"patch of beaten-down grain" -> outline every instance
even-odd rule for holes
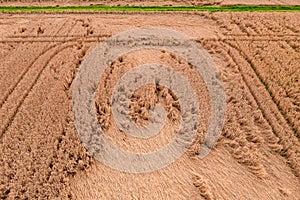
[[[132,14],[128,15],[106,14],[93,14],[93,17],[83,14],[55,15],[57,14],[0,15],[0,59],[0,166],[0,199],[6,199],[153,199],[299,199],[299,141],[293,133],[293,128],[297,123],[297,74],[297,62],[299,46],[299,13],[230,13],[160,14]],[[72,109],[72,92],[74,81],[81,63],[89,52],[101,41],[122,31],[148,26],[157,26],[176,30],[185,34],[198,41],[209,53],[220,72],[227,95],[227,115],[222,134],[215,148],[203,159],[196,157],[210,121],[210,98],[204,82],[195,69],[179,56],[170,52],[155,50],[133,52],[120,56],[105,72],[99,80],[96,96],[96,106],[99,121],[105,133],[117,146],[128,151],[144,153],[157,150],[172,141],[180,125],[178,115],[181,109],[173,92],[159,85],[147,85],[136,90],[130,102],[132,119],[139,124],[146,125],[149,121],[149,110],[156,103],[160,103],[167,109],[168,119],[161,133],[146,141],[134,138],[118,129],[111,114],[110,99],[114,86],[126,72],[146,62],[165,64],[173,68],[187,78],[199,100],[201,113],[196,141],[183,156],[163,169],[151,173],[137,174],[124,173],[110,168],[90,157],[80,140],[74,125]],[[271,73],[266,73],[271,69],[275,70]]]

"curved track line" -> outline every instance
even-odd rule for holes
[[[234,48],[238,51],[240,56],[247,61],[253,70],[255,74],[263,85],[265,86],[266,85],[266,81],[265,83],[264,79],[258,71],[257,73],[257,70],[254,65],[251,61],[249,57],[242,49],[232,44],[226,43],[229,45]],[[279,119],[280,123],[284,118],[283,126],[285,126],[287,125],[292,131],[293,129],[293,128],[289,122],[289,120],[285,118],[285,115],[281,112],[277,103],[271,98],[273,103],[276,105],[278,113],[282,114],[281,115],[281,119]],[[270,97],[274,97],[273,96],[267,88],[266,87],[266,91],[269,93]],[[263,61],[267,66],[268,64],[264,59]],[[286,124],[284,124],[285,121]]]
[[[56,36],[42,35],[38,36],[34,35],[14,36],[14,35],[6,37],[6,38],[15,39],[33,38],[70,38],[74,37],[79,38],[77,37],[82,37],[82,35],[73,35],[75,34],[71,35],[67,34],[68,35],[54,35]],[[87,37],[91,38],[106,37],[106,38],[111,37],[111,34],[100,34],[96,35],[90,35]],[[68,32],[72,30],[71,29],[74,27],[71,27]]]
[[[41,69],[37,69],[38,71],[37,75],[34,79],[32,83],[22,96],[21,96],[20,100],[17,100],[17,106],[11,109],[10,110],[9,105],[7,107],[6,105],[9,104],[10,102],[7,103],[2,105],[0,112],[4,112],[2,110],[4,111],[6,119],[1,119],[0,134],[0,138],[6,132],[9,126],[14,119],[16,115],[24,101],[28,96],[34,86],[37,82],[45,68],[47,67],[49,63],[53,58],[54,56],[58,54],[65,49],[66,49],[73,46],[73,44],[68,44],[64,46],[59,48],[50,55],[50,57],[45,63],[42,67]],[[15,90],[13,91],[17,91],[13,93],[17,93],[18,91],[19,90]],[[5,106],[9,109],[5,110],[4,109],[5,109]],[[36,61],[34,64],[37,63]]]
[[[37,42],[42,43],[40,42],[49,43],[56,42],[56,43],[73,42],[71,41],[82,39],[82,37],[71,37],[67,39],[56,39],[40,40],[20,40],[22,41],[18,40],[7,40],[3,41],[3,40],[1,41],[0,39],[0,43],[15,43],[26,42],[30,42],[32,43]],[[83,38],[83,41],[86,42],[99,42],[103,41],[108,38],[91,38],[90,40],[90,37],[87,37]]]
[[[239,71],[242,76],[244,81],[249,89],[249,90],[257,103],[264,117],[267,121],[275,135],[280,139],[279,143],[283,145],[284,152],[286,156],[285,158],[290,162],[290,166],[298,177],[300,177],[300,164],[297,158],[297,149],[300,145],[297,139],[294,135],[291,128],[285,118],[283,117],[275,103],[270,97],[269,91],[266,91],[265,87],[259,76],[252,67],[243,54],[240,49],[235,46],[231,44],[226,42],[225,44],[232,50],[236,51],[237,53],[244,61],[240,59],[237,61],[234,55],[230,55],[238,67]],[[259,89],[256,84],[251,83],[253,78],[250,74],[254,74],[261,87]],[[240,62],[244,62],[248,64],[244,64],[248,67],[244,68],[239,65]],[[269,102],[273,105],[271,106],[265,102]],[[260,99],[259,96],[265,97]],[[247,72],[247,69],[251,70]]]
[[[27,73],[32,66],[36,61],[37,60],[53,48],[54,48],[59,44],[55,44],[51,46],[50,46],[42,51],[28,66],[21,74],[19,77],[17,77],[15,84],[11,85],[12,86],[8,88],[8,90],[4,93],[4,97],[1,101],[0,99],[0,110],[2,106],[7,99],[9,95],[13,92],[19,83]]]
[[[4,99],[0,100],[0,109],[1,109],[3,104],[7,99],[10,94],[11,96],[11,94],[18,85],[19,83],[27,73],[32,66],[35,62],[38,59],[44,54],[49,51],[53,48],[60,44],[54,44],[54,45],[46,47],[47,48],[43,50],[29,65],[21,74],[17,79],[17,81],[10,87],[9,88],[4,94]],[[63,28],[67,22],[66,20],[59,29],[55,32],[53,37],[59,33]],[[1,133],[0,135],[1,137]]]

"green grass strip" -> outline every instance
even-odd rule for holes
[[[61,6],[63,7],[57,6],[0,6],[0,12],[4,13],[25,12],[102,12],[143,12],[152,11],[156,12],[163,11],[197,11],[220,12],[300,12],[300,6],[273,6],[261,5],[257,6],[245,5],[218,6],[116,6],[94,5],[88,6]]]

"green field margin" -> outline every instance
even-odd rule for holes
[[[33,13],[44,12],[147,12],[151,11],[156,12],[165,11],[163,12],[172,11],[195,11],[218,12],[300,12],[300,6],[286,6],[260,5],[256,6],[246,5],[241,5],[219,6],[117,6],[95,5],[88,6],[0,6],[0,12],[5,13],[13,13],[18,12],[16,13],[25,12]]]

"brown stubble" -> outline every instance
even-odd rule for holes
[[[13,93],[15,96],[8,95],[7,100],[2,102],[1,113],[1,120],[9,118],[7,127],[1,137],[0,150],[0,198],[56,198],[100,199],[111,198],[122,199],[126,198],[155,199],[167,198],[172,199],[180,198],[232,199],[260,198],[265,199],[296,199],[299,195],[299,180],[296,176],[299,156],[298,143],[284,114],[279,111],[278,107],[253,69],[251,63],[258,68],[267,66],[250,57],[251,53],[244,40],[264,40],[271,36],[263,34],[263,30],[272,28],[269,24],[275,23],[276,39],[292,38],[290,45],[297,46],[297,33],[285,37],[286,32],[297,31],[299,14],[212,14],[202,13],[187,15],[170,14],[144,15],[135,14],[127,15],[66,15],[62,16],[48,15],[16,15],[9,18],[2,14],[1,23],[4,28],[0,30],[2,34],[1,43],[7,50],[1,50],[5,62],[1,70],[1,94]],[[88,53],[101,41],[109,36],[139,26],[159,26],[174,29],[187,34],[196,39],[208,50],[221,73],[227,93],[227,117],[222,136],[216,148],[204,160],[196,157],[197,147],[201,141],[201,136],[197,145],[192,147],[188,153],[166,168],[156,172],[144,174],[126,174],[109,168],[90,157],[80,141],[74,125],[71,102],[73,82],[80,64]],[[170,128],[163,132],[159,145],[145,144],[143,148],[137,148],[122,140],[124,135],[114,132],[114,142],[125,148],[138,151],[146,151],[148,146],[156,149],[169,141],[176,128],[171,120],[167,124]],[[172,60],[168,52],[163,59],[169,64],[177,66],[178,58]],[[50,44],[58,46],[42,56],[41,60],[36,59]],[[27,69],[35,73],[23,75],[28,81],[23,78],[19,81],[16,75]],[[124,67],[117,61],[115,65],[125,70],[127,65],[136,63],[132,56]],[[205,91],[205,87],[199,86],[201,79],[196,79],[195,83],[200,89],[199,99]],[[114,73],[113,85],[123,72]],[[289,27],[285,27],[283,17],[290,18]],[[9,91],[15,84],[19,85],[20,89]],[[23,21],[20,25],[11,22],[17,19]],[[101,88],[101,82],[98,89],[110,91],[111,87]],[[43,29],[43,33],[36,34],[39,27]],[[34,50],[26,54],[26,47]],[[36,62],[35,67],[29,67],[31,62]],[[55,30],[64,27],[54,36]],[[283,43],[288,52],[292,50]],[[137,97],[141,97],[143,93],[137,92]],[[279,20],[268,21],[274,17]],[[187,69],[186,76],[192,72]],[[138,112],[145,104],[137,108]],[[178,70],[185,70],[178,65]],[[167,91],[166,96],[173,96]],[[10,118],[10,111],[15,116]],[[245,57],[248,51],[250,58]],[[161,52],[157,55],[165,55]]]

